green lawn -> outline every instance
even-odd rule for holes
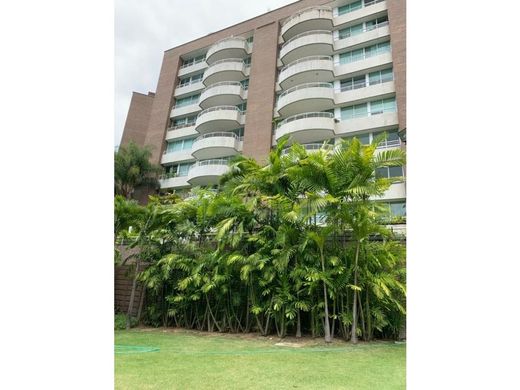
[[[333,345],[326,345],[319,339],[305,339],[305,347],[275,346],[280,341],[277,337],[265,338],[258,336],[240,336],[154,329],[141,329],[129,331],[115,331],[115,345],[150,346],[160,348],[157,352],[125,354],[115,353],[115,389],[322,389],[353,389],[358,390],[405,389],[405,345],[388,342],[377,342],[352,346],[341,340],[335,340]],[[282,342],[296,342],[292,337]]]

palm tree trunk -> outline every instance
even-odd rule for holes
[[[131,325],[131,317],[133,309],[134,302],[137,283],[137,279],[139,272],[139,259],[137,259],[136,262],[136,267],[132,284],[132,288],[130,298],[128,310],[126,320],[126,330],[130,329]]]
[[[357,300],[356,298],[357,292],[355,289],[354,294],[353,303],[352,314],[353,322],[352,320],[351,341],[354,345],[358,342],[357,333]],[[357,288],[357,281],[358,273],[357,268],[359,255],[360,243],[358,240],[356,244],[356,249],[354,269],[354,284]]]
[[[323,281],[324,299],[324,307],[325,313],[324,326],[325,338],[325,342],[330,343],[331,341],[330,330],[329,319],[328,304],[327,293],[327,289],[325,281]],[[320,252],[322,267],[322,271],[325,272],[325,268],[323,251],[320,247]]]

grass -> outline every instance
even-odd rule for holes
[[[306,339],[302,342],[295,339],[283,340],[305,346],[275,346],[280,340],[276,338],[264,338],[260,336],[241,336],[155,329],[139,329],[128,331],[115,331],[115,345],[149,346],[160,348],[157,352],[122,354],[115,354],[115,389],[329,389],[350,389],[354,390],[375,389],[405,389],[405,345],[388,342],[377,342],[353,346],[341,340],[337,340],[331,345],[326,345],[319,339]]]

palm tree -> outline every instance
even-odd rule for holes
[[[134,193],[135,189],[140,186],[147,186],[156,187],[158,183],[157,176],[163,170],[160,166],[152,164],[149,160],[152,154],[150,146],[146,146],[142,148],[131,141],[127,146],[122,147],[115,153],[114,162],[115,162],[114,169],[115,193],[130,199]]]

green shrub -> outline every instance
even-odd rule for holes
[[[114,329],[117,330],[122,330],[126,329],[126,315],[121,313],[115,315],[114,322]],[[137,325],[137,322],[136,318],[132,317],[131,318],[130,324],[132,328],[133,327]]]

